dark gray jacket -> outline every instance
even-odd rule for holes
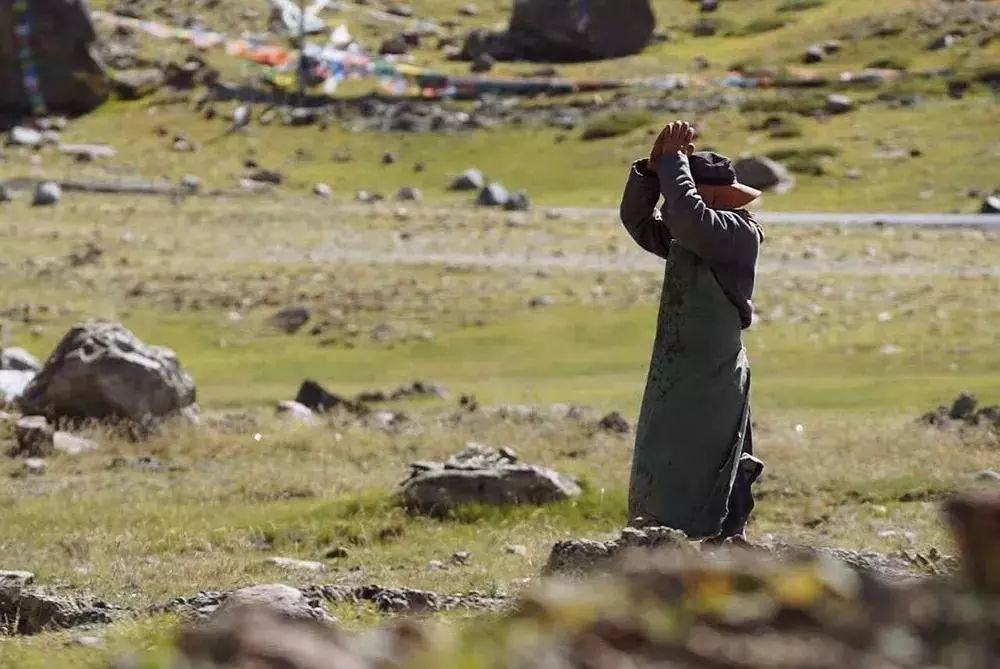
[[[645,159],[633,163],[620,206],[621,219],[627,231],[642,248],[662,258],[666,258],[673,240],[697,255],[709,265],[723,290],[739,311],[743,328],[751,326],[753,310],[752,299],[755,282],[757,261],[763,233],[749,212],[742,210],[732,211],[710,209],[697,191],[686,154],[672,153],[662,157],[655,173],[647,170]],[[656,209],[661,196],[665,199],[663,209]]]

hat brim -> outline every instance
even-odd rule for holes
[[[761,191],[737,182],[730,185],[717,185],[697,184],[698,189],[706,191],[714,208],[725,209],[741,209],[763,195]]]

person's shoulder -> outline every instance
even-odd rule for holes
[[[747,209],[738,209],[733,211],[739,218],[743,227],[757,238],[758,243],[762,243],[765,237],[763,229],[760,225],[753,212]]]

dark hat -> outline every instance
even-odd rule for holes
[[[760,197],[761,191],[752,188],[738,182],[736,172],[730,159],[720,154],[706,151],[691,153],[689,160],[692,176],[696,184],[700,186],[707,186],[722,190],[725,201],[735,208],[743,206]]]

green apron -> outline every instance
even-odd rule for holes
[[[750,367],[742,342],[742,326],[738,310],[725,294],[707,263],[674,241],[668,253],[654,348],[637,430],[629,497],[629,519],[680,529],[694,539],[718,536],[728,512],[727,502],[737,473],[749,424]]]

